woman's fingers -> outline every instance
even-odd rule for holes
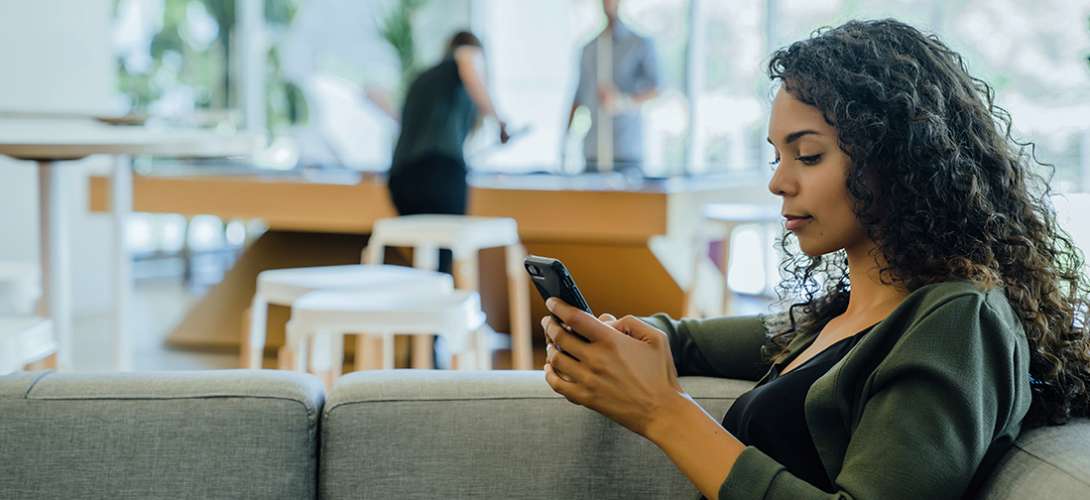
[[[564,351],[560,350],[555,352],[552,360],[549,364],[559,373],[566,375],[566,380],[579,384],[584,384],[589,381],[592,376],[591,370],[578,360]]]
[[[593,316],[577,308],[570,306],[562,300],[553,297],[546,301],[547,308],[561,321],[590,342],[607,341],[615,331]]]
[[[585,400],[585,395],[583,389],[577,384],[566,379],[556,372],[552,365],[546,364],[544,367],[546,381],[551,388],[556,392],[560,394],[573,403],[582,405]]]
[[[607,323],[612,322],[617,320],[617,318],[611,314],[607,313],[605,313],[600,315],[598,319],[603,322]]]
[[[635,316],[628,315],[611,323],[611,326],[620,331],[637,340],[653,342],[666,339],[665,333],[635,317]]]
[[[541,325],[545,331],[546,337],[550,339],[553,345],[559,348],[559,350],[570,353],[575,357],[581,359],[585,356],[588,345],[586,341],[578,336],[573,334],[552,316],[547,316],[542,319]]]

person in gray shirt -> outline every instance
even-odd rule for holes
[[[643,127],[640,111],[641,106],[658,94],[661,82],[654,42],[648,37],[635,33],[618,18],[619,0],[603,0],[602,4],[607,20],[607,27],[582,49],[579,68],[579,81],[567,123],[569,130],[578,106],[589,107],[592,117],[592,125],[584,142],[584,152],[586,160],[586,172],[596,172],[613,170],[642,172],[643,159]]]

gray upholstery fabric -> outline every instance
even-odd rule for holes
[[[573,406],[548,389],[540,372],[399,371],[352,374],[340,380],[323,408],[322,388],[314,377],[274,371],[237,371],[107,374],[16,373],[0,377],[0,498],[106,498],[115,499],[196,498],[315,498],[423,498],[695,498],[696,491],[655,446],[591,411]],[[1067,425],[1027,431],[1000,464],[980,499],[1090,499],[1090,420],[1081,419]],[[751,382],[685,377],[681,383],[717,419]],[[323,413],[320,466],[317,455],[319,410]]]
[[[422,372],[403,370],[352,374],[340,380],[329,396],[323,415],[322,442],[319,488],[321,498],[596,498],[696,498],[696,490],[656,446],[590,410],[574,406],[548,389],[541,372]],[[685,377],[682,384],[716,418],[721,418],[735,398],[751,386],[752,382]]]
[[[989,500],[1000,500],[1032,498],[1037,499],[1060,499],[1083,500],[1090,498],[1090,420],[1080,419],[1063,426],[1040,428],[1024,432],[1018,439],[1015,447],[1006,455],[985,487],[981,498]]]
[[[120,499],[190,498],[315,498],[318,418],[324,400],[321,385],[314,377],[274,371],[218,371],[214,372],[101,374],[17,374],[0,377],[0,493],[3,498],[87,498]]]

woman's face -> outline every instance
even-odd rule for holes
[[[849,249],[867,243],[865,232],[852,209],[853,203],[846,186],[846,177],[851,161],[837,143],[837,131],[824,120],[819,110],[798,100],[781,86],[773,102],[769,126],[769,140],[776,152],[775,172],[769,184],[770,191],[783,199],[781,212],[784,216],[786,229],[795,234],[804,253],[810,256],[817,256],[843,249]]]

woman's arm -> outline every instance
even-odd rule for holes
[[[768,371],[769,363],[762,351],[762,347],[769,343],[769,338],[761,317],[757,316],[726,317],[707,319],[691,319],[675,320],[663,314],[640,319],[666,334],[673,359],[678,372],[681,376],[708,376],[756,381]]]
[[[462,46],[454,50],[454,59],[456,63],[459,76],[468,94],[480,111],[481,115],[499,120],[483,77],[483,58],[480,49],[470,46]]]
[[[850,437],[824,434],[840,430],[844,422],[810,422],[816,441],[844,449],[833,492],[826,492],[792,474],[772,458],[753,447],[744,447],[684,394],[669,372],[659,368],[670,356],[664,334],[630,317],[607,325],[559,301],[550,301],[550,310],[590,342],[568,334],[555,320],[545,318],[546,332],[561,349],[551,351],[546,367],[546,381],[559,393],[575,403],[592,408],[654,442],[705,495],[725,499],[870,499],[959,498],[965,493],[999,430],[1016,429],[1029,403],[1025,341],[1013,325],[999,317],[979,296],[965,295],[940,304],[911,324],[874,371],[856,374],[864,379],[841,382],[859,384],[864,392],[861,413],[855,419]],[[561,379],[557,373],[573,375],[570,380]]]

